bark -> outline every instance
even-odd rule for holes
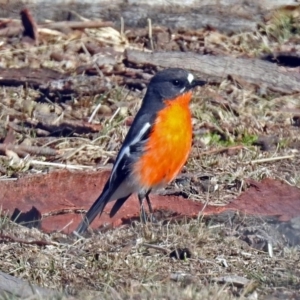
[[[274,91],[288,94],[298,92],[300,92],[300,74],[288,70],[275,64],[257,59],[242,58],[238,58],[227,56],[220,56],[202,55],[189,52],[158,52],[150,53],[134,50],[126,50],[127,63],[138,65],[144,65],[157,66],[166,68],[173,67],[186,68],[210,82],[216,83],[220,82],[229,76],[241,84],[249,83],[261,88],[266,88]]]

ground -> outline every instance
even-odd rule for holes
[[[80,239],[60,233],[47,234],[15,224],[3,217],[1,221],[0,270],[38,285],[59,291],[63,299],[73,296],[79,299],[159,299],[299,299],[300,278],[299,245],[289,245],[282,236],[274,237],[272,252],[268,248],[269,242],[262,244],[250,242],[241,234],[250,231],[265,241],[264,235],[280,225],[273,220],[248,217],[237,214],[233,217],[226,215],[223,221],[205,218],[187,219],[143,225],[137,221],[116,229],[93,233],[90,237]],[[145,73],[141,78],[135,77],[133,83],[122,84],[120,73],[126,67],[122,61],[122,51],[127,47],[143,48],[149,46],[147,38],[135,30],[122,32],[100,29],[87,29],[63,34],[40,33],[40,45],[29,44],[16,38],[1,38],[0,43],[0,64],[2,68],[25,67],[43,67],[76,76],[81,65],[93,65],[95,57],[91,54],[93,47],[107,47],[109,52],[119,51],[114,58],[107,58],[107,63],[102,65],[98,75],[104,74],[111,86],[101,93],[81,95],[77,93],[67,97],[44,95],[29,86],[12,87],[4,85],[0,87],[0,142],[4,145],[11,142],[25,147],[23,152],[1,148],[0,164],[1,180],[50,171],[64,165],[99,167],[110,166],[137,110],[144,92],[145,80],[155,71],[143,66]],[[194,129],[193,150],[181,175],[163,194],[179,193],[185,197],[204,203],[224,205],[235,198],[246,189],[245,181],[249,178],[259,181],[266,177],[279,179],[293,186],[300,187],[299,154],[299,94],[280,94],[255,86],[242,86],[228,77],[219,84],[210,84],[196,91],[191,104]],[[166,49],[180,49],[182,39],[189,50],[202,51],[258,58],[277,52],[299,52],[299,29],[297,21],[290,12],[277,13],[255,32],[224,34],[208,29],[189,32],[176,31],[172,34],[182,37],[177,42],[167,43]],[[60,156],[34,155],[30,146],[47,147],[59,151]],[[81,120],[89,121],[99,130],[79,133],[75,125]],[[40,162],[54,162],[57,166],[44,165]],[[158,39],[163,44],[158,47],[164,48],[162,33]],[[61,126],[63,122],[74,125],[70,131],[70,126]],[[40,240],[47,241],[46,245],[41,245]],[[31,245],[23,241],[34,241]],[[14,237],[11,241],[7,236]]]

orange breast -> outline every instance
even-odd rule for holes
[[[192,131],[191,116],[189,108],[189,104],[191,97],[191,92],[187,92],[174,100],[169,100],[165,102],[166,106],[163,110],[158,113],[157,120],[153,127],[152,132],[145,146],[145,152],[139,161],[134,165],[133,170],[139,183],[143,188],[148,189],[163,186],[167,184],[173,180],[181,170],[187,159],[191,149],[192,137]]]

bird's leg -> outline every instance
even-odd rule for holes
[[[140,204],[141,212],[141,219],[143,223],[146,223],[147,219],[147,216],[144,208],[143,201],[145,197],[148,205],[151,222],[155,222],[156,221],[154,217],[153,216],[153,210],[152,205],[150,200],[149,195],[151,191],[152,190],[148,190],[144,195],[144,193],[140,194],[138,194]]]
[[[140,194],[139,192],[138,197],[140,204],[140,216],[142,223],[144,223],[145,225],[146,221],[146,215],[143,204],[143,200],[145,196],[144,194]]]
[[[153,214],[153,211],[151,203],[149,196],[149,195],[151,191],[152,190],[150,190],[146,192],[145,196],[148,206],[150,214]]]
[[[149,209],[150,215],[150,219],[152,223],[158,222],[156,221],[158,220],[154,217],[153,212],[154,214],[153,210],[149,195],[151,191],[150,189],[145,195],[145,199],[146,198]]]

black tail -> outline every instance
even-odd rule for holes
[[[104,189],[103,193],[97,198],[97,199],[91,207],[86,214],[84,218],[77,228],[75,232],[79,233],[80,234],[84,233],[99,213],[101,215],[106,205],[109,201],[111,196],[109,192],[109,189]]]
[[[110,217],[112,218],[118,211],[129,197],[131,194],[127,196],[119,199],[117,200],[116,201],[110,212]]]

